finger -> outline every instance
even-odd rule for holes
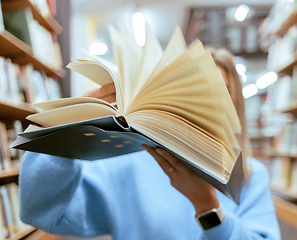
[[[95,89],[90,91],[83,95],[86,97],[92,97],[102,99],[104,100],[105,97],[111,95],[115,95],[116,91],[115,92],[115,87],[113,83],[105,85],[100,88]]]
[[[183,173],[187,173],[188,174],[191,170],[191,169],[179,160],[169,152],[161,148],[157,148],[156,151],[156,152],[167,160],[170,164],[171,165],[179,171]]]
[[[154,148],[147,146],[143,145],[143,149],[144,149],[150,153],[155,159],[160,166],[166,174],[170,174],[174,169],[172,165],[170,165],[170,163],[166,161],[163,157],[156,152]]]
[[[106,96],[100,98],[103,100],[109,103],[112,103],[116,101],[116,95],[114,94],[113,94]]]
[[[110,84],[103,85],[101,88],[103,92],[105,92],[106,95],[115,94],[116,92],[114,83],[110,83]]]

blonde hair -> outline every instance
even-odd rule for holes
[[[252,156],[251,144],[248,136],[247,127],[247,123],[245,113],[245,104],[244,99],[242,93],[242,85],[238,74],[235,67],[233,54],[227,50],[222,48],[217,49],[213,48],[206,48],[211,53],[214,60],[217,65],[225,70],[229,81],[229,90],[230,96],[235,107],[241,124],[241,134],[238,138],[238,141],[242,149],[242,156],[244,160],[243,162],[245,175],[248,176],[248,172],[246,167],[245,160],[247,156]]]

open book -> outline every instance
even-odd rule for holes
[[[11,146],[15,148],[73,158],[92,160],[110,157],[142,150],[143,143],[152,146],[159,146],[169,151],[186,164],[190,166],[194,171],[236,202],[238,203],[243,181],[241,152],[235,134],[240,133],[240,123],[234,106],[232,102],[220,71],[216,66],[210,53],[204,49],[203,44],[197,39],[187,47],[181,29],[177,27],[174,32],[164,52],[156,38],[149,28],[146,28],[146,43],[144,47],[139,47],[131,36],[124,31],[118,31],[114,28],[109,28],[116,62],[116,67],[104,61],[92,60],[71,62],[68,67],[101,85],[114,82],[116,90],[116,107],[104,101],[98,99],[85,97],[75,98],[68,98],[33,104],[41,111],[26,118],[39,126],[30,125],[17,139]]]

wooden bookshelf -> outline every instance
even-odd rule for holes
[[[287,109],[280,111],[283,113],[285,113],[292,114],[296,119],[297,115],[297,105],[292,107],[291,107]]]
[[[0,182],[3,179],[10,177],[14,177],[19,175],[19,168],[11,168],[13,169],[1,170],[0,175]]]
[[[285,198],[290,199],[297,201],[297,193],[294,193],[287,189],[273,186],[271,186],[272,193],[276,193],[274,194],[279,195]]]
[[[8,240],[14,240],[23,239],[27,236],[37,230],[35,229],[37,228],[35,228],[31,226],[29,226],[25,227],[26,228],[20,230],[11,236],[11,237],[5,239]]]
[[[297,158],[297,154],[283,153],[281,153],[273,151],[269,153],[265,153],[268,155],[272,157],[276,157],[287,158]]]
[[[61,239],[61,237],[57,235],[49,234],[45,232],[40,230],[35,230],[37,231],[34,231],[29,235],[24,238],[21,239],[32,240],[54,240]]]
[[[0,100],[0,119],[12,120],[16,120],[18,119],[24,121],[25,121],[25,118],[29,115],[37,112],[34,107],[30,104],[26,103],[19,103],[17,104],[9,103],[8,100],[4,101],[5,100]]]
[[[32,64],[35,70],[45,72],[48,76],[56,78],[57,77],[63,77],[65,72],[65,70],[61,69],[54,69],[41,62],[33,53],[33,52],[32,48],[22,41],[7,31],[5,30],[0,33],[0,56],[5,56],[3,57],[9,58],[14,62],[20,65]]]
[[[250,139],[252,141],[257,141],[268,140],[274,138],[274,136],[262,135],[258,135],[256,136],[251,136]]]
[[[279,218],[291,225],[297,228],[297,205],[293,203],[287,201],[281,198],[274,196],[273,199],[276,210],[276,213],[278,217]]]
[[[0,173],[0,186],[9,184],[13,182],[18,182],[19,170],[19,168],[11,168],[13,169],[1,170]]]
[[[288,75],[292,76],[292,74],[294,66],[296,66],[297,64],[297,58],[295,53],[295,59],[290,63],[284,67],[280,69],[277,71],[278,75]]]
[[[294,10],[291,14],[282,24],[279,29],[276,30],[274,34],[275,35],[279,37],[283,37],[288,31],[289,29],[297,23],[297,10]]]
[[[3,11],[4,10],[15,10],[21,8],[30,7],[32,11],[33,16],[39,23],[41,25],[49,31],[54,33],[59,34],[61,33],[63,29],[61,25],[51,16],[43,16],[37,6],[36,6],[29,0],[2,0],[1,2]]]

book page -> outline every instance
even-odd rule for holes
[[[119,75],[118,80],[118,86],[116,86],[117,96],[116,95],[117,101],[117,106],[119,110],[120,114],[121,113],[123,112],[124,100],[124,91],[123,72],[123,66],[121,48],[122,47],[120,34],[117,32],[113,25],[108,25],[108,30],[110,38],[113,51],[114,58],[117,66]]]
[[[143,51],[141,47],[137,45],[135,40],[127,31],[122,28],[120,33],[120,37],[119,48],[122,67],[122,75],[121,77],[122,81],[123,103],[123,112],[124,112],[129,103],[137,77],[140,67],[141,60]]]
[[[121,111],[122,105],[122,97],[121,86],[120,77],[118,71],[113,65],[114,64],[109,63],[105,60],[101,62],[97,60],[89,61],[91,60],[79,60],[76,62],[72,62],[67,65],[68,68],[81,74],[89,79],[94,82],[102,86],[113,82],[115,84],[116,94],[116,100],[119,111]]]
[[[104,64],[98,61],[82,60],[80,60],[76,62],[72,62],[67,65],[67,68],[79,73],[94,82],[102,86],[113,82],[118,82],[116,75],[116,70],[108,67]]]
[[[185,52],[187,48],[185,40],[182,32],[180,28],[176,27],[174,31],[166,48],[162,57],[155,68],[154,67],[153,71],[149,77],[148,81],[146,81],[146,84],[157,75],[164,69],[169,65],[175,61],[177,59]]]
[[[146,42],[144,47],[143,48],[143,53],[137,76],[137,78],[134,84],[130,84],[129,86],[131,94],[129,101],[129,103],[133,102],[134,97],[139,91],[145,83],[156,66],[163,54],[163,51],[161,46],[159,42],[153,33],[148,25],[146,25],[145,40]],[[128,105],[126,109],[129,107]]]
[[[48,127],[61,125],[76,122],[107,116],[116,116],[116,111],[115,111],[107,105],[95,103],[84,103],[80,104],[77,104],[59,108],[30,115],[26,119],[38,124],[44,127]]]
[[[175,62],[163,70],[147,88],[142,90],[135,100],[133,105],[130,109],[126,116],[134,112],[145,110],[149,110],[156,109],[173,113],[182,117],[188,120],[209,132],[212,135],[216,136],[224,142],[224,145],[230,152],[233,147],[239,146],[234,133],[240,129],[240,125],[235,108],[232,102],[222,77],[218,69],[212,60],[211,55],[203,49],[198,41],[196,44],[191,46],[192,52],[195,47],[199,50],[196,56],[191,52],[187,52],[180,58],[175,61],[181,63],[177,66]],[[198,102],[204,98],[204,107]],[[183,56],[191,54],[186,58]]]
[[[188,49],[179,57],[173,62],[164,69],[156,76],[144,85],[144,86],[139,92],[133,104],[134,104],[138,101],[141,101],[142,97],[143,97],[149,94],[153,91],[157,91],[162,85],[165,85],[181,77],[185,77],[189,75],[201,72],[200,67],[194,59],[199,59],[204,56],[206,52],[203,49],[203,44],[199,41],[197,41],[191,45],[191,51]]]
[[[195,127],[191,124],[174,115],[161,111],[142,111],[130,115],[126,118],[133,124],[132,127],[156,140],[170,149],[174,152],[184,157],[196,165],[206,170],[223,181],[226,181],[230,175],[236,157],[231,155],[230,154],[219,141],[213,140],[216,139],[204,133],[203,130]]]
[[[39,130],[44,128],[40,127],[39,127],[35,125],[30,124],[25,130],[24,132],[29,132]]]
[[[33,103],[33,105],[43,111],[46,111],[62,107],[78,104],[85,103],[96,103],[105,105],[109,107],[115,111],[117,111],[117,109],[109,103],[103,100],[95,98],[89,97],[74,97],[72,98],[62,98],[60,99],[43,102]]]
[[[151,84],[151,81],[155,81],[155,77],[165,68],[177,59],[184,53],[186,49],[186,45],[185,40],[181,31],[179,27],[176,27],[176,28],[167,46],[163,55],[160,60],[155,67],[149,77],[146,81],[141,83],[143,85],[138,85],[137,90],[135,87],[133,98],[139,94],[141,93],[141,89],[144,89]]]

